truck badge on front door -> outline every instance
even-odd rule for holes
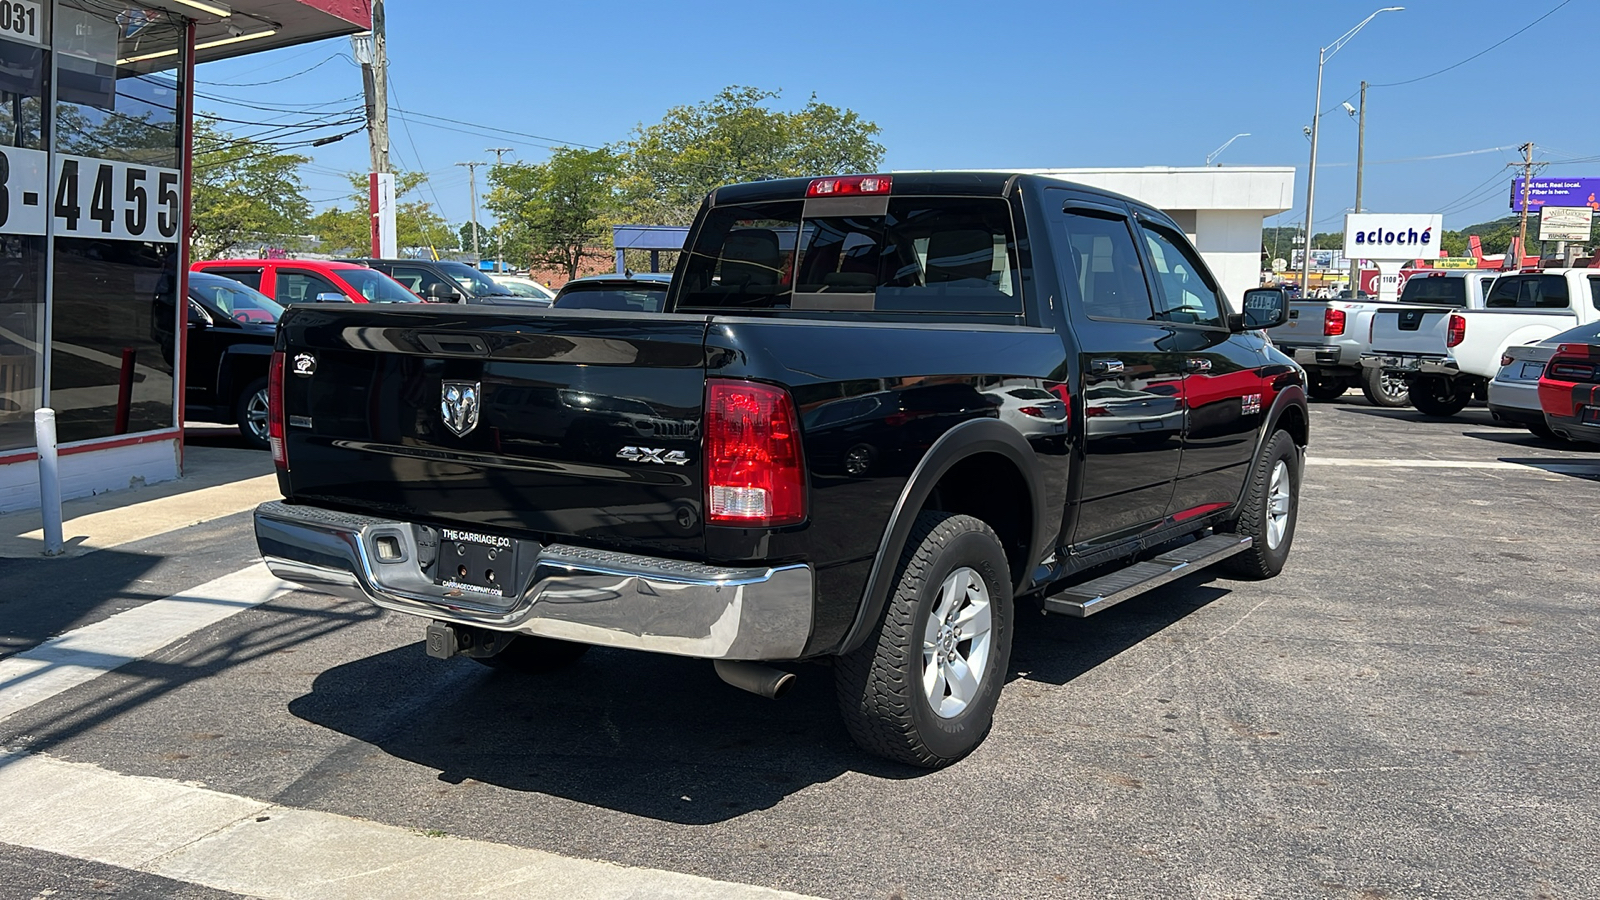
[[[481,382],[451,381],[442,381],[441,415],[447,428],[458,436],[465,436],[475,429],[479,420]]]

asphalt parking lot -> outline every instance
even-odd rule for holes
[[[1109,897],[1189,898],[1593,897],[1600,880],[1600,726],[1595,557],[1600,520],[1600,454],[1541,442],[1525,431],[1495,427],[1480,405],[1447,422],[1369,406],[1356,393],[1313,407],[1312,444],[1293,555],[1282,577],[1262,583],[1236,582],[1199,574],[1085,620],[1023,617],[994,732],[973,757],[938,773],[900,768],[857,752],[835,715],[829,670],[808,664],[788,697],[769,702],[724,686],[704,662],[600,649],[557,676],[519,676],[425,656],[416,621],[301,591],[240,612],[137,661],[0,720],[0,748],[408,829],[834,898]],[[118,598],[163,596],[233,570],[254,551],[246,514],[70,561],[1,562],[0,576],[48,603],[52,590]],[[103,872],[95,878],[142,897],[169,889]],[[45,634],[0,643],[0,658]],[[187,554],[184,567],[139,561]],[[19,861],[0,831],[0,860]]]

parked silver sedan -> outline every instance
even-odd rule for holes
[[[1501,357],[1499,370],[1488,386],[1488,404],[1491,414],[1496,421],[1524,426],[1540,437],[1549,440],[1563,440],[1548,428],[1538,395],[1538,385],[1546,363],[1561,343],[1600,343],[1600,323],[1589,323],[1565,331],[1538,343],[1509,347]]]

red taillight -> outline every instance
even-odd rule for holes
[[[813,179],[808,186],[806,197],[817,197],[889,194],[892,184],[892,177],[883,175],[852,175],[820,178]]]
[[[1325,310],[1324,321],[1324,336],[1338,336],[1344,334],[1346,325],[1346,315],[1345,310],[1330,308]]]
[[[1038,407],[1032,406],[1020,407],[1019,412],[1028,416],[1042,418],[1046,417],[1046,412]]]
[[[275,351],[271,357],[268,378],[268,434],[272,458],[276,468],[287,471],[288,464],[285,440],[284,385],[285,353],[281,351]]]
[[[1466,320],[1462,316],[1452,313],[1448,319],[1446,341],[1447,346],[1452,348],[1459,345],[1464,341],[1466,330]]]
[[[1600,379],[1600,367],[1588,361],[1590,349],[1585,344],[1560,344],[1546,367],[1544,376],[1546,380],[1575,383],[1593,383]]]
[[[753,382],[710,379],[707,386],[706,418],[706,475],[707,521],[711,524],[762,527],[798,524],[805,520],[805,479],[797,417],[791,396],[781,388]]]
[[[1502,354],[1500,361],[1500,366],[1505,367],[1510,365],[1514,362],[1514,358],[1509,354]]]

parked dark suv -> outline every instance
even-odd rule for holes
[[[471,266],[460,262],[417,259],[382,259],[360,258],[343,261],[364,265],[386,274],[423,299],[435,302],[547,307],[549,303],[541,299],[515,295],[507,288]]]
[[[268,408],[267,373],[277,320],[285,308],[263,293],[237,281],[208,273],[191,271],[188,284],[185,410],[185,420],[238,425],[246,442],[259,450],[268,448],[267,412]],[[169,297],[157,296],[152,315],[152,333],[169,364],[174,357],[173,311]]]

